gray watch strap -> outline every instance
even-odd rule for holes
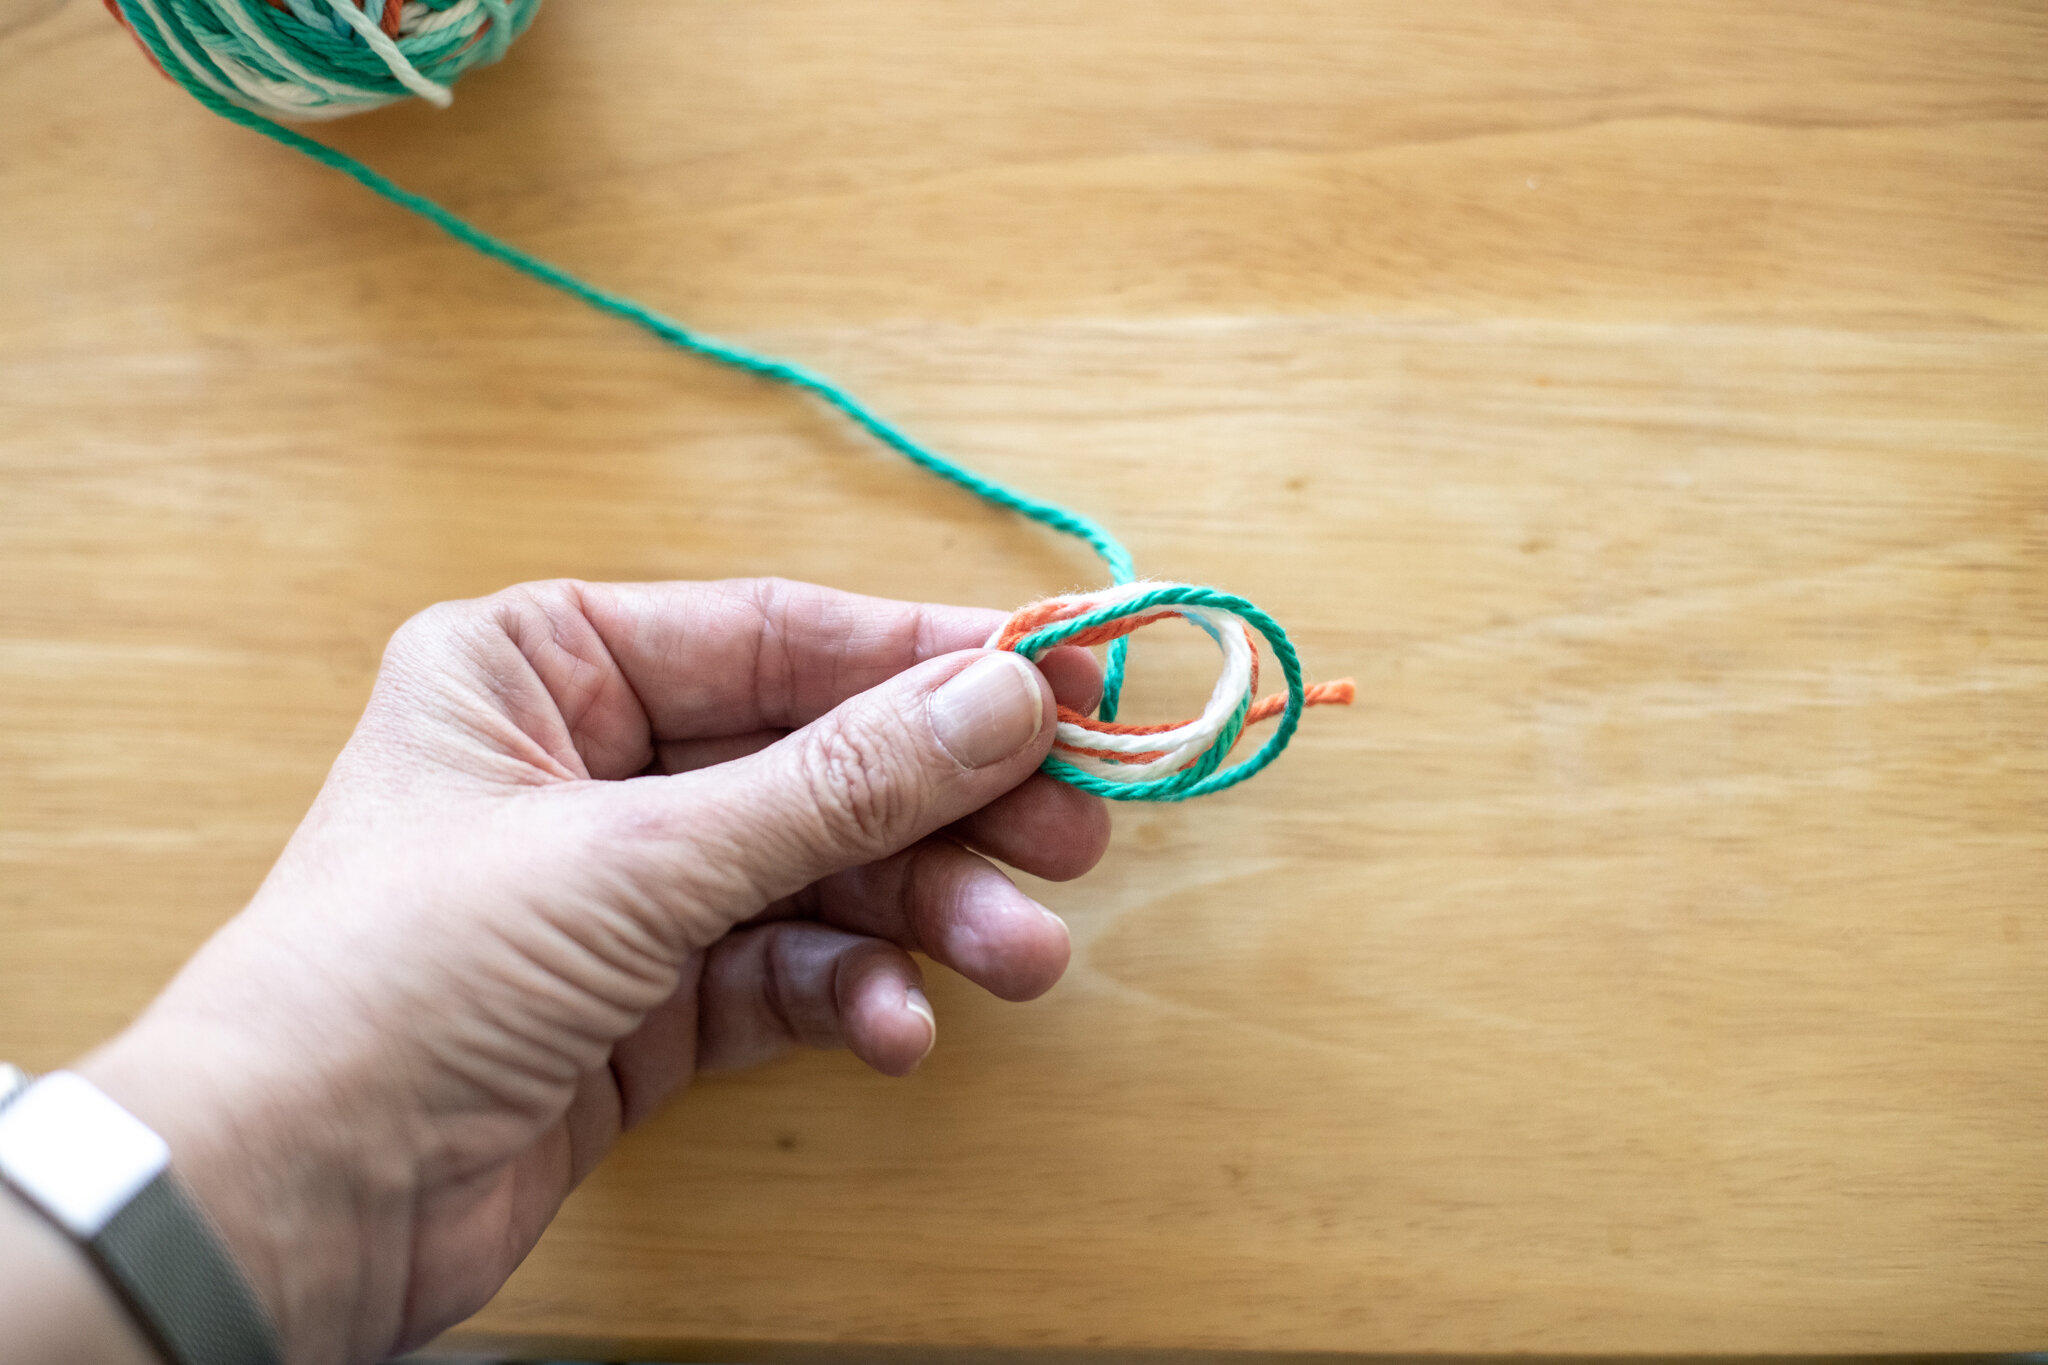
[[[187,1195],[168,1169],[151,1181],[88,1243],[86,1248],[171,1365],[280,1365],[281,1353],[263,1310],[201,1209]]]
[[[9,1186],[80,1244],[168,1365],[280,1365],[282,1355],[269,1320],[213,1224],[168,1168],[168,1151],[161,1138],[78,1076],[59,1072],[37,1086],[19,1069],[0,1063],[0,1120],[15,1129],[9,1142],[0,1143],[0,1192]],[[66,1157],[76,1150],[82,1132],[87,1161],[67,1171]],[[65,1179],[79,1169],[107,1176],[103,1181]],[[38,1118],[13,1122],[37,1104]],[[109,1131],[130,1145],[106,1142]]]

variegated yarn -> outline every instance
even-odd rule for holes
[[[329,118],[416,95],[445,106],[451,82],[468,69],[497,60],[530,22],[540,0],[104,0],[166,73],[212,111],[330,166],[477,250],[687,351],[792,386],[827,403],[908,459],[991,502],[1085,541],[1104,559],[1117,588],[1037,602],[1017,612],[989,643],[1036,658],[1057,644],[1107,645],[1103,697],[1093,717],[1064,710],[1047,771],[1065,782],[1116,800],[1176,801],[1224,789],[1259,772],[1286,747],[1306,705],[1352,701],[1351,681],[1308,687],[1284,629],[1248,600],[1194,584],[1135,583],[1131,556],[1116,539],[1092,519],[999,485],[924,445],[831,380],[788,362],[703,336],[631,300],[591,285],[475,227],[351,157],[274,121]],[[1131,631],[1169,616],[1181,616],[1212,637],[1223,652],[1223,669],[1202,716],[1171,725],[1133,726],[1117,722],[1127,640]],[[1263,637],[1283,671],[1287,690],[1260,700],[1255,632]],[[1228,768],[1222,765],[1246,727],[1274,717],[1279,723],[1256,752]]]
[[[327,119],[417,96],[443,108],[452,101],[451,83],[468,69],[497,61],[532,20],[540,0],[106,0],[109,8],[126,19],[167,72],[198,94],[198,87],[246,109],[294,120]]]

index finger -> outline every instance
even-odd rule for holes
[[[993,609],[901,602],[777,578],[700,583],[592,584],[582,587],[583,612],[642,706],[654,741],[727,736],[805,726],[849,699],[930,658],[983,646],[1008,615]]]

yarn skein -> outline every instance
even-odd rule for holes
[[[211,111],[345,174],[389,201],[422,217],[471,248],[687,351],[815,396],[908,460],[990,502],[1084,541],[1104,560],[1116,589],[1028,605],[991,641],[1034,658],[1060,642],[1108,645],[1102,697],[1095,719],[1067,714],[1045,772],[1111,800],[1178,801],[1224,789],[1259,772],[1286,747],[1307,704],[1351,702],[1351,681],[1308,689],[1285,630],[1248,600],[1186,584],[1138,584],[1129,551],[1093,519],[999,485],[926,446],[834,382],[801,366],[708,337],[629,299],[594,286],[476,227],[355,159],[274,121],[326,119],[416,96],[444,108],[453,98],[448,86],[466,70],[498,60],[530,23],[540,0],[103,0],[162,70]],[[1225,651],[1225,670],[1204,716],[1177,726],[1117,726],[1129,632],[1167,615],[1180,615],[1211,635]],[[1252,629],[1264,637],[1282,667],[1288,691],[1258,703]],[[1281,723],[1250,759],[1219,769],[1246,724],[1278,714]]]

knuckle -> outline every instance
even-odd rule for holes
[[[438,653],[449,647],[475,643],[482,636],[496,634],[518,641],[527,627],[547,625],[566,609],[572,609],[588,586],[574,579],[559,579],[520,583],[481,598],[449,600],[430,605],[400,624],[385,648],[386,664]]]
[[[452,648],[458,648],[475,633],[479,614],[476,601],[457,600],[437,603],[419,611],[402,623],[389,638],[382,655],[380,671],[386,678],[428,676],[439,670],[440,663]]]
[[[513,585],[478,601],[479,614],[495,623],[509,636],[517,638],[529,627],[547,628],[563,616],[577,611],[588,585],[573,579],[561,578],[526,582]]]
[[[391,637],[391,647],[398,648],[424,644],[457,632],[460,624],[469,618],[473,610],[472,604],[465,601],[444,601],[429,606],[416,613],[401,624]]]
[[[765,614],[779,614],[795,591],[802,585],[791,579],[779,576],[759,576],[726,581],[745,596]]]
[[[848,718],[823,727],[803,752],[804,781],[820,817],[824,837],[834,846],[876,856],[889,850],[916,802],[914,779],[875,723]]]

